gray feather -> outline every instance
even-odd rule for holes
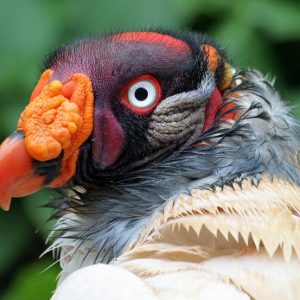
[[[109,262],[119,255],[125,247],[136,239],[140,231],[148,224],[152,217],[170,201],[174,201],[179,193],[188,193],[194,188],[213,189],[218,186],[230,185],[234,182],[240,182],[246,178],[252,179],[254,183],[258,182],[262,174],[287,180],[300,185],[299,169],[297,162],[297,155],[299,148],[299,125],[290,114],[290,109],[283,101],[270,82],[257,71],[238,71],[235,76],[236,85],[224,93],[225,105],[229,103],[235,103],[235,110],[240,116],[238,120],[232,121],[217,122],[212,128],[196,137],[181,149],[162,161],[154,162],[142,169],[128,172],[125,178],[116,183],[85,191],[78,192],[75,188],[68,191],[68,199],[64,199],[63,204],[58,210],[67,210],[67,214],[59,219],[56,229],[52,235],[57,238],[49,249],[59,251],[63,267],[62,278],[81,266],[100,262]],[[191,145],[197,142],[203,142],[201,148]]]

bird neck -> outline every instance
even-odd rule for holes
[[[62,278],[71,272],[83,266],[99,262],[108,263],[117,257],[128,247],[136,242],[140,234],[159,213],[167,206],[177,201],[179,195],[190,195],[195,189],[212,191],[229,186],[240,185],[242,190],[244,179],[253,186],[259,185],[262,176],[271,179],[275,178],[290,182],[296,186],[300,185],[300,179],[296,156],[299,148],[297,139],[298,123],[289,116],[289,110],[282,102],[278,94],[267,80],[259,72],[238,72],[235,79],[243,81],[224,95],[226,104],[233,103],[239,115],[238,120],[231,122],[217,122],[209,129],[201,134],[196,142],[200,147],[191,145],[177,152],[160,162],[154,162],[146,167],[128,173],[125,178],[115,183],[88,189],[81,187],[74,187],[68,190],[63,206],[59,208],[58,216],[64,210],[70,211],[59,219],[54,232],[63,232],[48,249],[60,251],[60,262],[63,267]]]

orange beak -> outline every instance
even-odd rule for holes
[[[48,185],[52,187],[57,187],[61,186],[69,180],[74,174],[76,170],[76,163],[80,146],[85,142],[92,132],[93,116],[93,97],[92,84],[88,76],[84,74],[75,74],[65,83],[55,80],[50,82],[53,72],[47,69],[42,75],[32,94],[29,105],[25,109],[21,115],[18,125],[18,131],[7,138],[0,147],[0,207],[5,210],[9,209],[10,203],[12,197],[22,197],[35,192],[44,186],[46,175],[39,175],[33,162],[38,161],[42,163],[57,158],[63,151],[64,155],[62,159],[60,174]]]
[[[44,181],[43,176],[34,175],[35,170],[32,164],[32,159],[25,148],[24,139],[21,134],[13,134],[5,140],[0,147],[0,206],[3,210],[8,211],[12,197],[21,197],[32,193],[40,189],[43,185]]]

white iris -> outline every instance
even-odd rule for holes
[[[150,81],[148,80],[143,80],[134,84],[129,88],[128,93],[128,99],[131,104],[132,105],[138,108],[147,108],[151,106],[155,101],[157,97],[157,93],[155,85]]]

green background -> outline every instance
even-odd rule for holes
[[[206,33],[214,38],[226,48],[235,66],[257,68],[276,77],[276,87],[291,104],[295,106],[295,115],[300,118],[300,109],[296,102],[300,100],[300,0],[230,0],[125,0],[121,1],[105,0],[87,0],[83,1],[69,0],[22,0],[8,1],[0,0],[0,140],[15,129],[19,115],[28,101],[31,92],[38,78],[44,56],[53,48],[72,39],[94,33],[119,29],[126,30],[144,28],[188,29]],[[46,190],[24,199],[18,199],[14,201],[9,213],[0,212],[0,299],[10,300],[49,299],[55,285],[55,279],[59,271],[58,264],[45,270],[52,262],[51,256],[39,257],[45,248],[45,239],[49,232],[50,224],[44,224],[50,210],[37,208],[56,195]]]

